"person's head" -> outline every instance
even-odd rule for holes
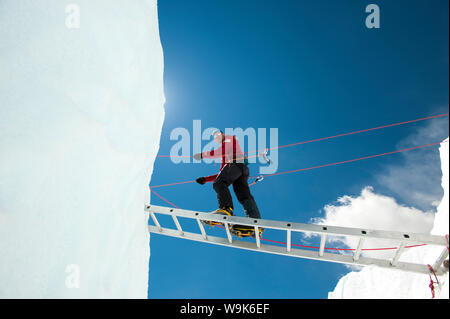
[[[223,140],[224,134],[222,131],[218,130],[213,133],[213,135],[214,141],[219,144],[221,144]]]

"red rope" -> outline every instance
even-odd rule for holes
[[[449,113],[446,113],[433,116],[418,119],[391,124],[367,129],[350,132],[321,138],[300,142],[290,144],[268,149],[266,150],[270,150],[288,147],[304,144],[329,139],[345,136],[361,133],[390,127],[411,123],[426,120],[439,117],[448,116]],[[255,152],[260,152],[264,150],[258,150]]]
[[[320,165],[311,167],[281,172],[272,174],[262,175],[264,177],[276,176],[278,175],[287,174],[304,171],[320,168],[338,165],[353,162],[384,156],[408,151],[440,144],[447,142],[446,140],[442,142],[438,142],[409,148],[390,152],[384,153],[363,157],[353,159],[349,160]],[[155,188],[164,187],[183,184],[192,183],[196,181],[194,180],[188,181],[167,184],[152,186],[149,188]],[[256,176],[249,178],[257,178]]]
[[[394,250],[399,248],[397,247],[390,247],[388,248],[372,248],[360,249],[363,251],[375,251],[390,250]],[[344,251],[356,251],[356,249],[348,248],[336,248],[326,247],[323,249],[327,250]],[[319,250],[320,248],[321,247],[303,245],[293,244],[290,245],[292,246],[306,248]],[[261,238],[261,240],[274,243],[283,245],[287,245],[287,243],[283,242],[277,241]],[[426,244],[421,244],[417,245],[405,246],[405,248],[412,248],[417,247],[426,246]]]
[[[428,267],[430,271],[429,278],[430,278],[430,282],[429,287],[431,291],[432,297],[433,300],[435,297],[435,284],[439,285],[439,281],[437,276],[434,270],[430,264],[428,264]],[[431,273],[433,274],[436,280],[437,281],[433,281],[432,276],[431,278]]]
[[[179,182],[167,184],[152,186],[151,185],[150,189],[162,187],[172,186],[177,185],[191,183],[195,182],[195,180],[193,180],[189,181]]]
[[[429,278],[430,278],[430,282],[429,287],[431,291],[432,297],[433,300],[435,297],[435,285],[439,285],[439,280],[433,268],[429,263],[428,265],[427,265],[430,271]],[[449,234],[445,235],[445,236],[447,240],[447,250],[449,250]],[[433,274],[436,280],[437,281],[433,281],[431,274]]]
[[[369,156],[357,158],[349,160],[331,163],[322,165],[305,168],[288,171],[271,174],[264,175],[264,177],[273,176],[292,173],[320,168],[348,163],[377,157],[389,155],[397,153],[404,152],[417,149],[431,146],[443,143],[448,141],[443,141],[445,142],[437,142],[429,144],[414,147],[395,151],[384,153]]]
[[[176,208],[180,209],[181,208],[177,206],[164,198],[160,195],[150,188],[150,191],[153,193],[161,199],[167,203],[171,205]]]
[[[450,113],[445,113],[437,115],[416,119],[407,121],[399,122],[387,125],[380,126],[367,129],[359,130],[330,136],[293,143],[272,148],[262,150],[258,150],[246,152],[243,154],[256,153],[263,153],[266,151],[294,146],[309,143],[330,139],[366,132],[397,126],[412,123],[426,120],[441,117],[448,116]],[[170,157],[175,158],[190,158],[193,156],[173,155],[174,156],[168,155],[158,155],[155,157],[163,157],[168,158]],[[257,154],[250,157],[256,157],[261,154]],[[249,156],[245,158],[250,158]]]

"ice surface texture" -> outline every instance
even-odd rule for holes
[[[0,298],[146,298],[148,282],[149,238],[144,204],[149,202],[148,186],[159,144],[164,115],[163,70],[163,54],[159,36],[156,0],[76,0],[79,11],[79,28],[72,28],[66,21],[74,12],[66,9],[67,4],[58,0],[34,1],[5,0],[0,2],[0,275]]]

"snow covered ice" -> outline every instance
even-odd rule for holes
[[[31,1],[4,0],[0,2],[0,156],[0,298],[146,298],[148,289],[149,237],[147,226],[148,216],[143,209],[149,198],[148,186],[159,144],[164,115],[163,72],[163,54],[159,36],[156,0],[76,0],[80,26],[72,28],[67,20],[73,12],[61,0]]]
[[[348,299],[372,299],[376,298],[395,299],[428,299],[433,297],[429,287],[430,281],[429,275],[425,275],[380,268],[375,266],[367,266],[358,271],[353,271],[341,278],[333,291],[327,296],[331,299],[343,298]],[[444,195],[438,207],[434,219],[434,223],[430,232],[433,235],[439,235],[446,236],[449,232],[449,147],[447,138],[445,143],[440,144],[440,152],[442,176],[441,184],[444,191]],[[405,250],[400,260],[433,265],[436,260],[442,251],[442,247],[430,246],[425,246]],[[435,285],[435,298],[448,299],[449,293],[448,272],[444,275],[438,277],[440,284],[439,286]],[[435,281],[434,275],[432,280]]]

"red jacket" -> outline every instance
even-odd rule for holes
[[[242,162],[244,158],[244,154],[242,151],[238,141],[236,137],[231,135],[226,135],[224,138],[220,147],[211,151],[202,153],[202,158],[216,158],[220,157],[222,158],[221,162],[221,166],[220,171],[228,163],[230,163],[239,158]],[[213,182],[219,174],[217,174],[205,177],[205,182]]]

